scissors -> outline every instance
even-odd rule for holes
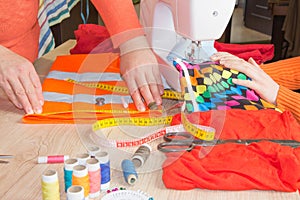
[[[167,153],[169,152],[173,152],[190,151],[196,146],[200,146],[205,147],[219,145],[219,144],[234,143],[247,145],[255,142],[266,141],[277,143],[284,146],[289,146],[294,148],[299,147],[300,147],[300,142],[293,140],[289,140],[267,139],[227,139],[223,140],[221,139],[217,139],[210,141],[201,140],[194,137],[194,136],[187,132],[170,132],[165,134],[163,138],[165,142],[160,143],[157,147],[159,151]]]
[[[0,159],[9,159],[14,157],[11,155],[0,155]],[[1,164],[6,164],[10,162],[4,160],[0,160],[0,164],[3,163]]]

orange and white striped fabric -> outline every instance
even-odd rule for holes
[[[71,79],[81,83],[97,83],[99,82],[112,85],[126,86],[119,73],[119,58],[118,54],[110,53],[105,54],[75,55],[58,56],[53,64],[46,78],[43,83],[43,92],[45,100],[45,103],[43,107],[43,113],[37,114],[26,115],[22,118],[24,123],[87,123],[102,119],[114,117],[153,117],[162,115],[160,110],[153,111],[147,110],[144,112],[138,112],[129,94],[115,93],[109,91],[96,88],[91,88],[65,80]],[[104,102],[98,105],[97,104],[97,99],[101,98]],[[129,105],[124,107],[124,103]]]

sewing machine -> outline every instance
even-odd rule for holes
[[[141,4],[141,22],[145,28],[149,42],[155,53],[166,63],[171,67],[174,56],[175,57],[181,58],[193,63],[202,63],[210,60],[210,56],[217,51],[214,47],[214,41],[221,37],[230,19],[233,12],[236,0],[151,0],[144,0]],[[165,66],[161,68],[161,72],[171,86],[178,91],[180,91],[178,74],[174,68]]]

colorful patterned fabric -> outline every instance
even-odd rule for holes
[[[178,62],[174,61],[174,66],[180,71],[180,79],[182,90],[185,93],[184,98],[186,101],[186,109],[188,112],[201,111],[207,111],[212,109],[221,110],[226,110],[234,108],[248,110],[257,110],[267,108],[275,108],[275,106],[262,99],[252,90],[243,86],[233,84],[231,79],[235,78],[245,80],[250,79],[245,74],[231,69],[227,69],[216,63],[212,63],[192,64],[185,61]],[[188,73],[187,75],[182,68],[183,64],[186,68]],[[189,85],[188,81],[191,85],[191,89],[188,89]],[[187,79],[191,80],[187,81]]]

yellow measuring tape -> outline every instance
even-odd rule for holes
[[[173,117],[171,116],[165,116],[167,117],[162,117],[146,118],[142,117],[122,118],[109,118],[97,121],[97,122],[93,124],[93,131],[95,131],[99,130],[103,128],[107,128],[115,126],[125,125],[140,126],[149,126],[166,125],[170,125],[171,122]],[[182,123],[186,131],[192,134],[193,136],[202,140],[210,141],[214,139],[215,133],[215,129],[211,127],[200,128],[193,124],[189,122],[184,113],[181,113]]]
[[[130,117],[110,118],[99,120],[93,124],[93,132],[103,128],[107,128],[115,126],[125,125],[140,126],[149,126],[166,125],[170,125],[173,117],[171,116],[164,117],[155,117],[151,118],[141,117]],[[208,141],[213,140],[215,135],[215,129],[210,127],[200,128],[190,123],[183,112],[181,113],[182,123],[186,131],[190,133],[197,138]],[[129,94],[127,87],[110,85],[110,84],[101,83],[79,82],[72,79],[66,79],[68,82],[84,86],[84,87],[100,89],[113,92],[125,94]],[[177,92],[169,90],[165,90],[162,96],[164,98],[169,99],[184,100],[182,93]]]
[[[123,86],[117,86],[103,83],[99,82],[79,82],[72,79],[66,79],[66,81],[72,83],[80,85],[86,87],[90,88],[94,88],[108,91],[113,92],[124,94],[129,94],[128,88]],[[184,98],[183,93],[170,90],[164,90],[164,92],[162,96],[162,98],[168,99],[183,100],[184,100]]]

